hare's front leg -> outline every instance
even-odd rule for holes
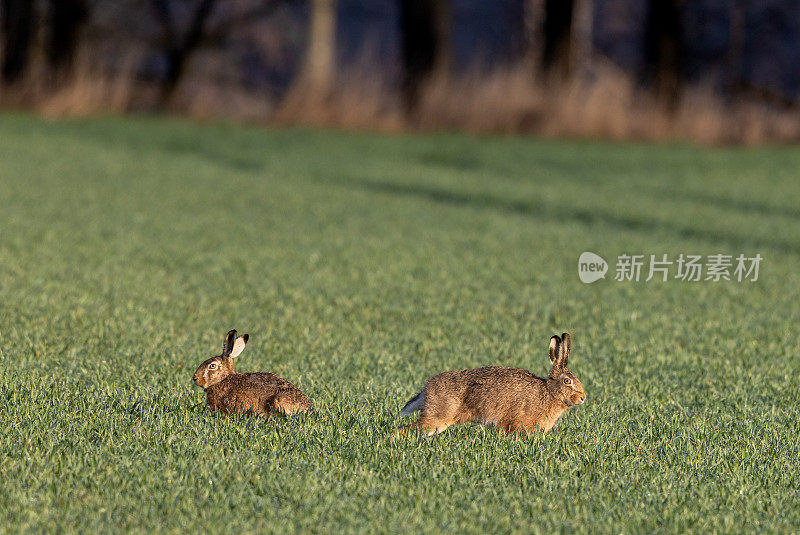
[[[210,405],[211,410],[217,412],[219,416],[224,417],[228,415],[230,411],[225,407],[223,405],[215,404],[214,405]]]
[[[517,434],[526,436],[532,431],[532,427],[529,427],[524,424],[524,422],[518,421],[515,421],[498,426],[502,433],[507,436]]]

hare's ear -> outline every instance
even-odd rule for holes
[[[566,332],[562,334],[562,343],[560,347],[560,352],[559,361],[562,367],[566,369],[571,349],[571,336]]]
[[[223,360],[228,358],[233,350],[237,332],[234,328],[228,332],[226,336],[221,356]]]
[[[249,339],[249,334],[245,334],[235,339],[232,350],[229,356],[230,358],[234,358],[241,354],[245,347]]]
[[[561,344],[561,340],[558,335],[553,335],[550,340],[549,347],[549,354],[550,360],[553,366],[555,366],[559,355],[559,348]]]

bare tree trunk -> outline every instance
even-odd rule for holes
[[[85,22],[88,14],[87,6],[83,0],[51,0],[50,11],[50,32],[46,52],[49,65],[57,74],[68,72],[71,68],[78,42],[78,37],[81,25]]]
[[[324,100],[329,97],[333,86],[335,69],[336,35],[336,0],[312,0],[312,6],[308,48],[304,70],[305,82],[312,97]]]
[[[417,108],[421,89],[434,75],[443,76],[448,73],[452,57],[451,38],[451,9],[449,0],[401,0],[400,27],[401,31],[403,70],[402,90],[404,105],[407,113],[412,114]]]
[[[593,50],[593,32],[594,0],[575,0],[573,19],[572,40],[572,58],[570,62],[574,72],[579,72],[588,70],[592,60]]]
[[[594,0],[525,0],[525,21],[527,48],[525,57],[529,66],[544,75],[550,81],[563,81],[573,76],[576,71],[590,64],[593,47],[593,20]]]
[[[683,29],[682,25],[679,0],[650,0],[646,27],[645,46],[645,60],[643,72],[643,81],[652,88],[658,99],[662,101],[670,108],[675,108],[680,96],[682,77],[681,69],[683,50]]]
[[[746,28],[746,6],[742,0],[732,0],[730,13],[729,34],[728,59],[726,71],[726,81],[728,98],[734,99],[742,89],[741,78],[741,67]]]
[[[541,62],[541,54],[543,39],[543,33],[542,35],[544,15],[544,0],[524,0],[524,23],[525,41],[524,62],[533,70],[539,70]]]
[[[12,83],[23,77],[29,67],[30,52],[33,30],[33,2],[29,0],[1,0],[3,27],[3,53],[1,70],[3,82]]]
[[[562,79],[568,78],[572,71],[574,55],[573,48],[573,36],[574,0],[546,0],[544,5],[543,40],[542,58],[541,63],[543,71],[547,74]]]
[[[453,59],[452,30],[452,7],[449,0],[436,0],[434,3],[434,19],[436,39],[437,44],[435,53],[433,69],[433,76],[444,77],[449,76]]]
[[[167,49],[166,58],[166,72],[161,84],[160,106],[168,106],[184,74],[189,60],[203,41],[207,22],[217,0],[201,0],[193,14],[187,31],[182,38],[178,34],[177,25],[172,14],[170,0],[151,0],[164,30]]]

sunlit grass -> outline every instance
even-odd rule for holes
[[[800,295],[800,149],[723,150],[454,136],[394,137],[197,125],[151,119],[54,122],[7,114],[0,118],[0,468],[0,530],[265,532],[270,531],[643,532],[799,530],[800,436]],[[549,435],[503,438],[490,428],[462,425],[434,438],[392,438],[401,407],[431,373],[489,364],[521,366],[545,375],[549,335],[570,331],[574,344],[570,367],[586,386],[587,404],[567,412]],[[250,417],[217,418],[203,408],[204,395],[189,380],[199,362],[216,353],[230,327],[252,335],[237,365],[240,371],[273,371],[296,383],[316,402],[316,414],[266,423]],[[618,254],[762,254],[758,282],[613,282],[613,274],[590,286],[577,278],[577,258],[588,249],[613,262]]]

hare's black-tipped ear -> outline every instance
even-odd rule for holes
[[[221,355],[223,359],[227,358],[231,353],[233,349],[235,340],[236,338],[237,332],[235,329],[229,331],[226,336],[223,348],[223,351]]]
[[[550,340],[549,347],[549,356],[552,364],[555,366],[557,359],[559,355],[559,348],[561,344],[561,340],[558,335],[553,335]]]
[[[245,348],[246,344],[249,339],[249,334],[245,334],[235,339],[232,350],[229,356],[230,358],[234,358],[238,356]]]
[[[551,378],[557,378],[566,368],[569,354],[571,347],[571,341],[569,333],[563,333],[562,338],[560,338],[556,335],[551,337],[549,350],[552,367],[550,374]]]

